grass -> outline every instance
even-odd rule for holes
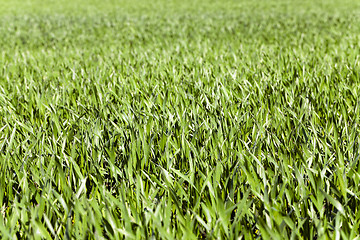
[[[359,115],[360,80],[359,76],[360,4],[355,1],[326,0],[306,1],[219,1],[158,0],[151,3],[144,1],[74,1],[0,0],[0,238],[5,239],[193,239],[354,239],[359,235],[360,213]]]

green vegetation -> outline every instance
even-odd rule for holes
[[[20,0],[10,1],[0,0],[0,239],[199,239],[281,239],[353,239],[359,235],[360,213],[360,146],[359,142],[360,98],[360,4],[355,1],[325,0],[307,1],[192,1],[188,0],[124,1],[65,0],[61,1]]]

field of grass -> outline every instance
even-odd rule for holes
[[[335,0],[296,1],[174,0],[111,0],[97,1],[73,0],[51,1],[29,0],[0,1],[0,239],[303,239],[355,239],[360,233],[360,140],[360,2]]]

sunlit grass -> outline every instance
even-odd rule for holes
[[[1,6],[0,27],[0,233],[1,239],[71,239],[149,239],[245,239],[262,238],[353,239],[359,235],[359,189],[360,175],[359,152],[359,39],[360,35],[359,4],[351,1],[260,1],[153,1],[150,5],[143,1],[107,1],[102,4],[91,1],[48,1],[41,5],[39,0],[6,2]]]

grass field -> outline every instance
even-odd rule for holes
[[[160,0],[87,1],[83,0],[41,1],[0,0],[0,239],[288,239],[354,239],[360,235],[360,154],[359,127],[360,121],[360,2],[335,0],[298,1]]]

